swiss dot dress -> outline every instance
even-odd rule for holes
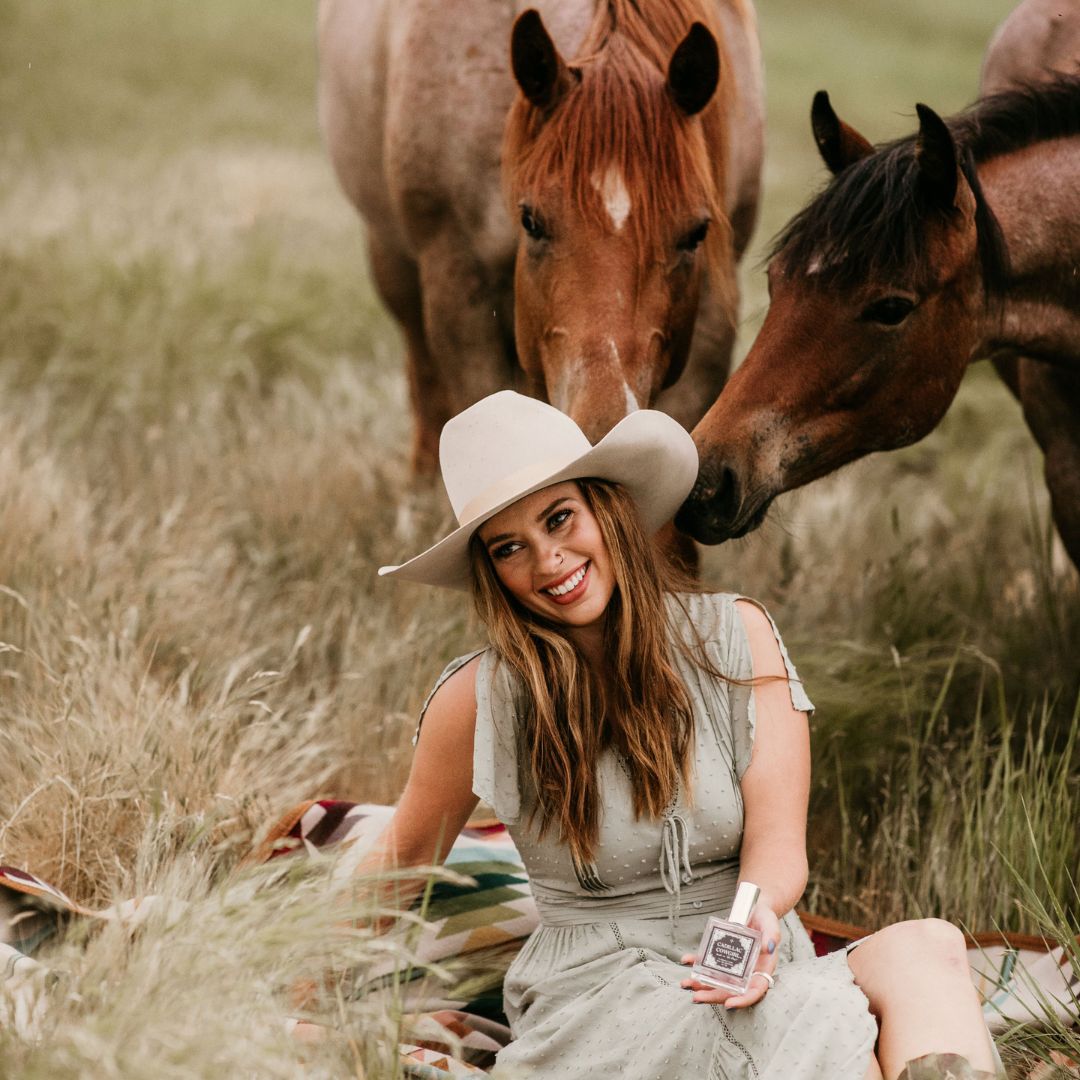
[[[844,951],[817,959],[805,930],[792,911],[783,920],[776,984],[756,1006],[735,1010],[695,1003],[679,983],[688,974],[679,957],[697,949],[708,915],[728,913],[737,882],[743,821],[739,779],[751,761],[755,721],[752,688],[718,681],[674,653],[694,707],[694,808],[678,796],[661,820],[635,820],[628,780],[615,753],[604,753],[599,763],[602,815],[595,863],[579,867],[552,831],[541,841],[527,823],[533,803],[517,721],[525,705],[520,681],[487,649],[478,665],[473,789],[508,827],[527,868],[541,923],[513,962],[505,981],[503,998],[515,1040],[499,1054],[494,1077],[569,1080],[615,1075],[622,1080],[863,1080],[878,1032],[863,992],[854,984]],[[715,667],[729,676],[746,679],[753,675],[750,650],[733,594],[681,596]],[[813,710],[777,632],[795,709]],[[436,686],[471,658],[475,653],[451,662]]]

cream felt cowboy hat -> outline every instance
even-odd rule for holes
[[[443,480],[460,527],[430,548],[401,565],[380,567],[379,574],[435,585],[466,589],[470,582],[468,543],[475,529],[501,510],[534,491],[566,480],[591,477],[619,482],[633,498],[645,529],[651,533],[671,519],[692,488],[698,472],[698,455],[691,436],[676,420],[656,410],[631,412],[593,447],[575,422],[552,406],[509,390],[489,395],[445,423],[440,440],[440,463]]]

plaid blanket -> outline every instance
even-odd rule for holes
[[[487,1070],[511,1036],[502,1012],[501,987],[507,967],[538,921],[524,866],[506,830],[494,820],[474,820],[459,836],[446,861],[450,868],[473,881],[469,884],[437,883],[429,897],[418,955],[457,975],[452,983],[430,979],[422,969],[411,973],[405,998],[407,1039],[399,1048],[404,1074],[414,1080],[441,1080]],[[167,899],[155,896],[96,911],[84,908],[44,881],[23,870],[0,866],[0,1023],[30,1038],[46,1006],[56,976],[33,955],[73,917],[136,923]],[[1002,1031],[1014,1024],[1042,1020],[1048,1007],[1064,1020],[1080,1021],[1080,972],[1073,967],[1078,950],[1022,935],[983,934],[970,938],[969,959],[991,1031]],[[304,802],[279,818],[247,862],[260,863],[347,844],[354,863],[381,832],[392,814],[392,807],[323,800]],[[819,954],[834,951],[871,931],[800,912]],[[378,993],[382,984],[402,975],[387,970],[370,972],[357,993]]]

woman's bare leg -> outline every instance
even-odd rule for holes
[[[908,1061],[933,1053],[951,1053],[965,1056],[974,1068],[992,1073],[997,1069],[978,997],[971,981],[964,938],[958,929],[943,920],[929,919],[899,923],[874,934],[849,954],[848,960],[856,981],[866,995],[881,1028],[876,1055],[885,1080],[895,1080]]]

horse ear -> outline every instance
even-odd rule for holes
[[[550,110],[577,81],[574,71],[566,65],[545,28],[539,12],[535,9],[528,9],[515,20],[511,37],[511,63],[514,76],[524,96],[537,108]]]
[[[959,171],[956,147],[948,127],[936,112],[924,104],[916,104],[920,127],[916,142],[915,152],[920,190],[931,201],[941,206],[950,208],[956,205],[959,176]]]
[[[872,144],[859,133],[840,119],[832,108],[827,92],[822,90],[815,93],[811,111],[812,128],[816,144],[825,163],[835,176],[849,165],[874,153]]]
[[[694,115],[703,109],[711,99],[718,85],[720,72],[720,58],[717,43],[711,32],[701,22],[694,22],[686,35],[674,51],[668,67],[667,86],[677,106],[687,115]]]

